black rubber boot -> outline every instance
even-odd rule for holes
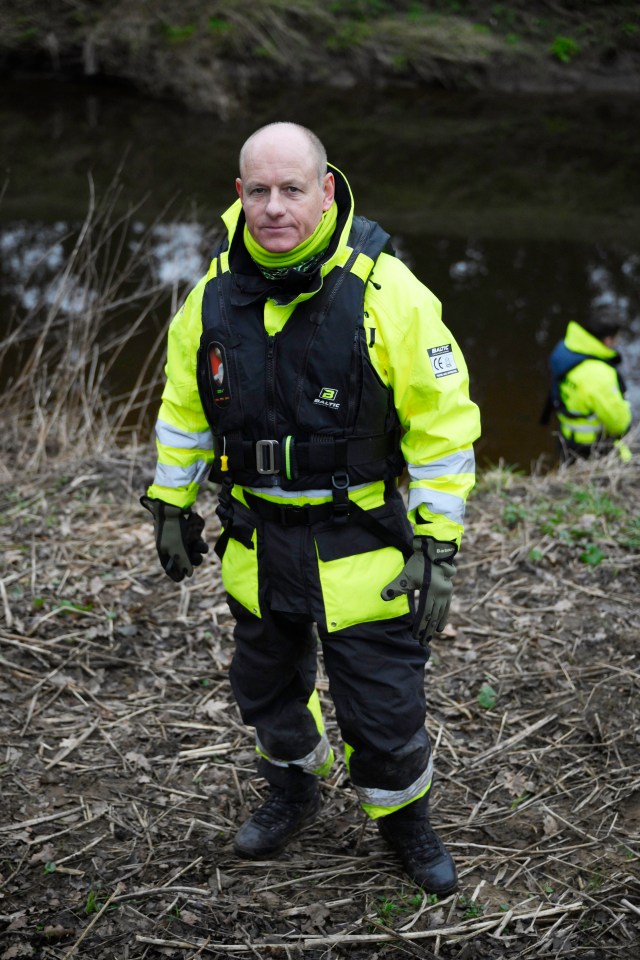
[[[318,788],[306,799],[293,799],[282,789],[272,786],[270,796],[240,828],[234,840],[234,850],[237,856],[247,859],[261,859],[273,857],[281,852],[292,837],[315,820],[320,808],[320,793]]]
[[[453,893],[457,888],[457,873],[453,859],[431,826],[428,814],[428,801],[425,797],[396,812],[377,820],[379,831],[382,836],[397,854],[405,871],[412,881],[429,893],[442,897]]]

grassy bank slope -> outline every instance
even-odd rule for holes
[[[246,108],[257,91],[269,83],[294,85],[298,89],[308,83],[347,87],[360,83],[383,85],[391,83],[511,91],[589,91],[640,92],[640,21],[636,3],[524,2],[498,4],[488,0],[394,0],[336,0],[320,4],[312,0],[237,0],[233,4],[216,0],[204,5],[196,0],[161,0],[152,4],[137,0],[117,0],[113,3],[82,0],[47,7],[37,0],[27,0],[0,10],[0,61],[8,68],[24,65],[91,76],[102,74],[130,81],[148,94],[181,100],[190,108],[228,116]]]

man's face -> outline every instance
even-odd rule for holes
[[[257,136],[247,152],[241,178],[236,179],[236,188],[241,199],[248,229],[254,239],[265,249],[273,253],[285,253],[298,246],[312,234],[320,222],[323,212],[329,209],[333,201],[335,187],[333,174],[327,172],[321,183],[310,146],[304,137],[267,132]]]

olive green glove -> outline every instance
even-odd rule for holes
[[[153,515],[158,555],[162,566],[169,577],[176,582],[182,581],[185,576],[192,577],[193,567],[202,564],[202,555],[208,553],[209,547],[201,536],[204,526],[204,520],[189,508],[180,508],[162,501],[144,496],[139,501]]]
[[[413,636],[422,644],[428,642],[436,632],[441,632],[447,623],[456,569],[452,561],[457,551],[456,543],[439,541],[431,537],[423,537],[415,536],[413,540],[413,553],[398,576],[384,587],[381,593],[382,600],[390,600],[402,594],[412,594],[416,589],[420,593],[413,628]]]

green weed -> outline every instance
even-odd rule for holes
[[[592,891],[596,891],[600,889],[603,885],[605,881],[604,877],[600,873],[596,872],[590,877],[588,884],[588,889]]]
[[[602,516],[608,519],[618,519],[622,517],[624,512],[618,505],[614,503],[608,495],[592,489],[586,488],[572,487],[572,493],[578,508],[581,512],[594,513],[598,516]]]
[[[72,601],[62,599],[56,607],[55,609],[68,613],[73,613],[92,612],[94,608],[93,604],[90,603],[86,604],[77,603]]]
[[[192,37],[196,30],[195,26],[190,24],[182,26],[177,26],[166,24],[162,24],[162,32],[165,39],[171,43],[180,43],[185,41]]]
[[[458,896],[457,902],[457,906],[463,910],[463,919],[474,919],[482,916],[484,910],[483,906],[475,901],[472,901],[463,894]]]
[[[502,519],[506,526],[512,529],[524,520],[529,519],[529,511],[519,503],[515,502],[508,502],[505,506],[502,515]]]
[[[580,561],[591,566],[596,566],[605,558],[605,554],[602,551],[596,544],[590,543],[584,551],[579,556]]]
[[[495,690],[488,682],[484,682],[481,687],[477,698],[479,705],[486,710],[492,710],[497,701],[497,694]]]
[[[563,63],[570,63],[575,56],[579,54],[580,48],[576,41],[569,37],[563,36],[556,36],[553,41],[549,49],[550,54]]]
[[[492,16],[498,20],[509,26],[513,25],[516,19],[517,14],[509,6],[502,4],[496,4],[492,9]]]
[[[219,35],[227,33],[231,30],[233,25],[226,19],[219,17],[210,17],[207,25],[210,32],[215,35]]]
[[[425,15],[425,11],[420,3],[412,3],[408,10],[406,15],[409,20],[417,21],[423,19]]]
[[[334,35],[329,37],[326,42],[327,49],[337,52],[348,50],[359,45],[362,41],[370,35],[371,29],[366,23],[354,21],[346,21],[340,24]]]
[[[102,903],[98,899],[96,893],[91,889],[88,894],[87,899],[85,906],[85,913],[88,915],[99,912],[102,907]]]
[[[395,67],[399,69],[404,69],[407,67],[409,60],[406,54],[402,53],[397,53],[392,56],[392,61]]]
[[[623,529],[623,534],[620,543],[625,546],[633,550],[640,550],[640,518],[634,518],[629,521]]]
[[[381,896],[377,898],[376,912],[378,919],[384,922],[389,920],[395,917],[409,912],[418,908],[422,903],[422,894],[416,894],[401,897],[399,900],[394,900]]]

